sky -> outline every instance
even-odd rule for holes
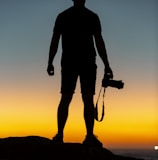
[[[125,84],[124,89],[120,90],[110,87],[106,89],[105,106],[105,117],[102,123],[95,122],[94,132],[107,148],[154,148],[158,143],[158,98],[158,82],[158,74],[156,69],[158,68],[158,56],[157,52],[158,48],[158,23],[157,14],[158,0],[86,0],[86,7],[97,13],[100,18],[102,29],[102,33],[106,46],[111,67],[114,74],[114,79],[119,80],[123,80]],[[49,77],[46,72],[48,60],[48,53],[54,25],[57,14],[73,5],[71,0],[13,0],[0,0],[0,81],[1,85],[0,94],[0,138],[12,136],[24,136],[33,135],[51,138],[56,134],[57,130],[56,112],[60,99],[60,70],[61,44],[59,44],[58,52],[54,60],[55,74],[53,77]],[[64,132],[64,142],[82,142],[85,137],[86,131],[83,116],[83,105],[80,90],[80,85],[78,81],[76,90],[72,101],[70,105],[68,120]],[[97,73],[96,94],[94,98],[95,103],[98,96],[104,72],[104,67],[101,59],[97,55],[97,63],[98,69]],[[101,103],[99,106],[99,112],[101,115]]]

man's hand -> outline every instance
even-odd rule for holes
[[[53,76],[54,74],[54,66],[52,65],[48,65],[47,70],[47,71],[50,76]]]
[[[109,67],[107,68],[105,68],[105,75],[104,76],[109,79],[113,79],[113,72],[111,68]]]

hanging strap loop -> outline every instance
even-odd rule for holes
[[[98,104],[101,92],[103,87],[101,87],[98,98],[96,104],[95,108],[94,109],[94,118],[99,122],[101,122],[103,120],[104,116],[104,112],[105,108],[104,104],[105,90],[106,90],[104,87],[103,95],[102,108],[102,115],[100,119],[98,117]]]

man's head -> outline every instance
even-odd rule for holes
[[[74,2],[74,6],[81,7],[83,7],[85,5],[85,1],[87,0],[71,0]]]

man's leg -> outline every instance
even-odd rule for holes
[[[93,95],[91,94],[85,94],[87,95],[82,94],[82,96],[84,104],[84,117],[87,131],[87,135],[84,141],[83,140],[83,144],[92,146],[101,147],[102,147],[102,143],[95,137],[93,133],[94,123],[94,110]]]
[[[91,136],[93,135],[94,121],[94,106],[93,99],[93,95],[83,94],[82,93],[82,97],[84,105],[84,118],[86,126],[87,134],[87,136]]]
[[[78,76],[78,74],[75,69],[74,67],[62,67],[61,74],[61,99],[58,107],[57,118],[58,131],[57,135],[53,138],[53,142],[58,143],[58,142],[62,143],[63,141],[63,134],[65,125],[68,117],[68,113],[69,105],[72,99],[76,85],[77,80]]]
[[[62,94],[62,95],[58,108],[57,118],[58,126],[58,134],[63,135],[63,131],[67,120],[68,115],[68,111],[69,105],[72,99],[72,94]]]
[[[84,118],[86,126],[87,131],[87,135],[93,135],[94,121],[94,104],[93,99],[95,92],[96,76],[96,71],[97,69],[96,64],[94,64],[92,65],[83,67],[81,70],[80,75],[81,90],[83,103],[84,103]]]
[[[72,95],[74,94],[62,94],[60,102],[58,107],[57,118],[58,128],[58,132],[56,136],[54,137],[53,138],[53,142],[59,144],[59,143],[63,143],[63,133],[65,125],[67,120],[68,114],[69,105],[72,99]]]

